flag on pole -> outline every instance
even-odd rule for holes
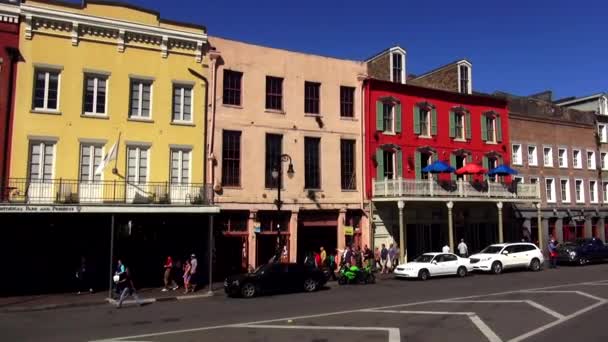
[[[110,148],[110,150],[105,156],[95,171],[95,175],[100,175],[102,174],[104,170],[110,162],[117,159],[118,146],[120,142],[120,137],[119,137],[117,142]]]

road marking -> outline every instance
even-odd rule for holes
[[[471,303],[490,304],[495,303],[499,304],[518,303],[525,303],[542,311],[554,317],[554,318],[561,319],[565,317],[564,315],[557,312],[532,300],[449,300],[447,301],[441,301],[441,303]]]
[[[359,331],[383,331],[388,333],[388,342],[401,342],[400,333],[400,328],[378,327],[356,327],[334,326],[309,326],[287,325],[254,325],[244,324],[242,325],[234,325],[233,328],[245,328],[268,329],[282,329],[325,330]]]
[[[331,312],[298,316],[287,317],[256,321],[232,324],[224,324],[220,325],[168,331],[166,331],[129,336],[118,337],[105,339],[92,340],[91,342],[125,341],[131,339],[136,339],[177,334],[212,330],[225,328],[229,328],[236,325],[243,325],[260,324],[276,322],[284,320],[292,320],[323,317],[359,312],[366,310],[378,310],[419,305],[424,304],[436,303],[442,300],[460,300],[484,297],[503,295],[516,293],[529,292],[554,289],[573,286],[581,286],[587,282],[580,282],[578,283],[570,283],[536,288],[498,292],[494,293],[467,296],[424,301],[386,306],[366,308],[346,310]],[[596,281],[599,282],[606,282],[608,279]]]

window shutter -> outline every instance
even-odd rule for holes
[[[403,171],[402,154],[402,150],[396,150],[395,154],[396,156],[396,163],[397,169],[396,173],[397,173],[396,177],[403,177]]]
[[[465,117],[465,131],[466,139],[471,139],[472,135],[471,126],[471,114],[468,112],[466,112]]]
[[[402,122],[401,118],[402,114],[401,105],[402,104],[398,103],[394,105],[395,111],[395,133],[401,133],[402,129]]]
[[[414,127],[413,125],[414,134],[415,134],[419,135],[421,130],[420,127],[420,110],[418,106],[414,106],[413,109],[413,117]]]
[[[483,168],[488,169],[489,165],[488,157],[487,156],[483,156],[482,160],[482,164]]]
[[[502,156],[498,156],[497,159],[498,165],[500,165],[504,164],[503,159],[503,157]]]
[[[449,136],[450,138],[454,138],[455,136],[455,121],[456,117],[455,116],[456,114],[452,111],[450,111],[449,114]]]
[[[376,131],[384,131],[383,108],[383,102],[381,101],[377,101],[376,106]]]
[[[431,111],[431,135],[437,135],[437,113],[436,108],[432,108]]]
[[[502,142],[502,129],[501,120],[500,116],[497,115],[495,121],[496,119],[496,136],[497,142]]]
[[[481,115],[481,123],[482,139],[483,141],[487,141],[487,126],[486,117],[485,115]]]
[[[452,154],[450,154],[450,166],[456,168],[456,155]],[[456,179],[456,175],[455,173],[451,173],[451,179],[454,180]]]
[[[466,158],[467,164],[472,162],[473,158],[471,154],[467,155]]]
[[[376,151],[376,159],[377,163],[376,174],[376,180],[380,181],[385,179],[384,178],[384,154],[382,149],[380,148],[379,147]]]
[[[418,151],[416,151],[415,154],[415,175],[416,179],[421,179],[421,153]]]

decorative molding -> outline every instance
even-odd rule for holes
[[[119,53],[123,53],[125,49],[125,31],[121,29],[119,32],[117,41],[118,51]]]
[[[78,22],[73,22],[72,25],[71,38],[73,47],[74,46],[78,46],[79,40],[79,26]]]
[[[201,63],[202,61],[202,51],[203,43],[202,41],[198,41],[197,43],[195,55],[195,59],[196,63]]]
[[[11,5],[7,4],[0,3],[0,22],[8,23],[13,24],[19,24],[19,21],[20,7],[16,5],[12,4]]]
[[[168,37],[166,36],[162,36],[161,49],[161,57],[163,58],[167,58],[168,56]]]
[[[25,39],[27,40],[31,40],[32,38],[32,20],[33,20],[31,15],[26,15],[25,18]]]

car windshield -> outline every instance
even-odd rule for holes
[[[434,255],[428,254],[424,254],[422,255],[421,255],[414,260],[414,262],[425,263],[429,263],[433,259]]]
[[[488,246],[479,253],[488,254],[495,254],[499,253],[502,249],[504,247],[500,246]]]

